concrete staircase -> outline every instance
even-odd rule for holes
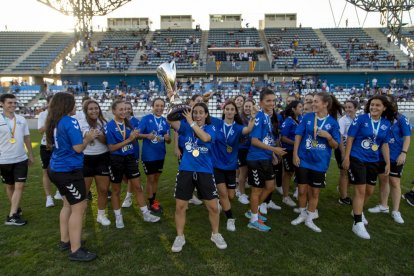
[[[388,46],[387,38],[379,29],[375,28],[364,28],[365,33],[378,43],[379,45],[391,54],[395,55],[396,60],[400,61],[402,65],[407,65],[405,64],[409,61],[409,57],[406,55],[404,53],[399,47],[399,46],[392,43],[391,42]]]
[[[208,38],[209,32],[207,29],[206,31],[202,31],[200,50],[200,54],[199,58],[206,64],[207,58],[207,54]]]
[[[48,39],[52,36],[52,33],[48,32],[38,41],[22,55],[6,68],[4,69],[3,73],[10,72],[14,69],[28,57]]]
[[[140,56],[145,53],[145,49],[143,50],[138,50],[135,56],[130,65],[128,70],[136,70],[137,67],[140,61]],[[151,31],[146,35],[145,39],[147,43],[152,41],[153,39],[154,33],[155,32]]]
[[[270,48],[268,41],[267,43],[267,38],[265,34],[264,30],[259,30],[259,36],[263,46],[265,50],[267,60],[269,63],[269,64],[271,63],[273,59],[272,52]]]
[[[327,48],[332,55],[344,69],[346,66],[346,62],[336,49],[329,41],[324,35],[320,29],[314,29],[315,32],[319,38],[322,43],[326,43],[327,47]]]

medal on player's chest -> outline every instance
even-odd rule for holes
[[[376,139],[378,135],[381,123],[381,117],[378,122],[377,127],[375,127],[374,121],[370,116],[371,122],[371,123],[373,134],[373,140],[372,138],[373,144],[371,146],[371,150],[375,152],[378,151],[379,147],[380,146],[376,143]]]
[[[194,149],[192,152],[193,157],[198,157],[200,153],[198,149]]]
[[[226,125],[227,124],[223,123],[223,127],[222,130],[225,138],[226,146],[226,152],[230,154],[233,152],[233,148],[229,145],[228,144],[228,139],[229,137],[232,133],[234,124],[236,123],[234,122],[233,122],[227,134],[226,131]]]
[[[233,148],[231,146],[227,145],[226,149],[227,153],[232,153],[233,152]]]

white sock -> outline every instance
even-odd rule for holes
[[[149,212],[148,207],[145,205],[144,207],[140,207],[140,209],[143,215],[144,214],[146,213]]]
[[[52,199],[52,197],[53,196],[49,195],[48,194],[47,199]]]
[[[104,216],[105,214],[105,210],[99,210],[98,208],[98,216]]]
[[[253,223],[258,220],[258,213],[251,213],[251,215],[250,222]]]
[[[307,220],[309,221],[313,220],[313,219],[315,216],[315,212],[311,212],[307,210]]]
[[[126,197],[131,197],[133,194],[134,193],[127,192]]]
[[[121,209],[117,209],[119,210],[114,210],[114,212],[116,216],[120,216],[121,214]]]

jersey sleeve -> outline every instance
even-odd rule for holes
[[[111,128],[111,124],[107,124],[104,129],[105,137],[106,135],[106,140],[108,145],[112,145],[117,144],[114,133]]]
[[[402,136],[404,137],[407,136],[411,136],[411,129],[408,118],[404,116],[402,116],[399,118],[399,122]]]
[[[184,136],[185,136],[187,132],[192,128],[190,126],[186,121],[182,120],[181,119],[180,125],[180,129],[179,127],[178,134]]]
[[[351,124],[348,130],[347,136],[350,137],[355,137],[357,134],[361,124],[362,120],[362,115],[360,115],[355,118]]]
[[[138,124],[138,128],[141,134],[146,134],[148,133],[147,126],[147,122],[146,117],[143,117],[141,121]]]
[[[283,123],[281,127],[281,134],[282,138],[283,136],[288,137],[290,132],[291,125],[291,121],[290,119],[286,119]]]
[[[30,133],[26,119],[23,118],[24,128],[24,136],[30,136]]]
[[[211,138],[211,139],[212,144],[215,140],[216,134],[216,127],[213,125],[208,125],[205,129],[204,131],[208,134],[209,134]]]
[[[339,124],[335,121],[334,121],[335,123],[333,125],[331,135],[334,140],[339,144],[341,141],[341,135],[340,128]]]
[[[255,121],[253,129],[250,135],[252,139],[253,138],[257,138],[260,139],[262,138],[261,135],[263,123],[263,117],[261,116],[257,116],[255,119]]]
[[[339,120],[338,124],[339,122],[339,130],[341,135],[345,135],[345,127],[346,129],[344,117],[343,117]]]
[[[305,116],[301,121],[296,128],[295,135],[298,135],[303,137],[305,135],[306,129],[306,124],[308,120],[307,121],[308,117],[309,116]]]
[[[78,121],[75,119],[71,118],[70,120],[67,120],[66,129],[71,145],[74,146],[76,145],[83,144],[83,138]]]
[[[43,112],[39,115],[38,119],[38,123],[37,126],[38,130],[46,125],[45,124],[46,117],[44,112]]]

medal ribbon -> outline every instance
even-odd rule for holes
[[[155,115],[153,115],[155,123],[157,127],[156,131],[157,133],[158,135],[158,133],[162,128],[162,119],[160,116],[160,120],[159,124],[158,122]]]
[[[227,124],[223,123],[223,130],[222,128],[225,138],[226,143],[227,145],[228,138],[230,135],[233,129],[233,127],[235,123],[236,122],[233,122],[227,134],[226,133],[226,125]]]
[[[124,130],[121,130],[120,126],[116,120],[114,120],[117,126],[117,127],[123,138],[124,141],[126,137],[126,127],[124,124]]]
[[[10,138],[14,138],[14,136],[16,128],[16,123],[17,119],[15,117],[13,121],[13,126],[12,128],[10,124],[9,123],[10,119],[3,114],[5,113],[2,113],[2,115],[4,119],[4,120],[8,127],[12,137]]]
[[[318,121],[317,116],[315,112],[314,125],[314,140],[317,140],[317,131],[322,129],[324,125],[325,124],[327,119],[330,116],[328,115],[326,116],[322,123],[320,127],[317,126],[317,119]]]
[[[373,139],[374,143],[376,143],[376,139],[378,135],[379,130],[381,123],[381,118],[379,119],[377,127],[375,129],[374,121],[371,117],[370,115],[372,129],[373,131]]]

